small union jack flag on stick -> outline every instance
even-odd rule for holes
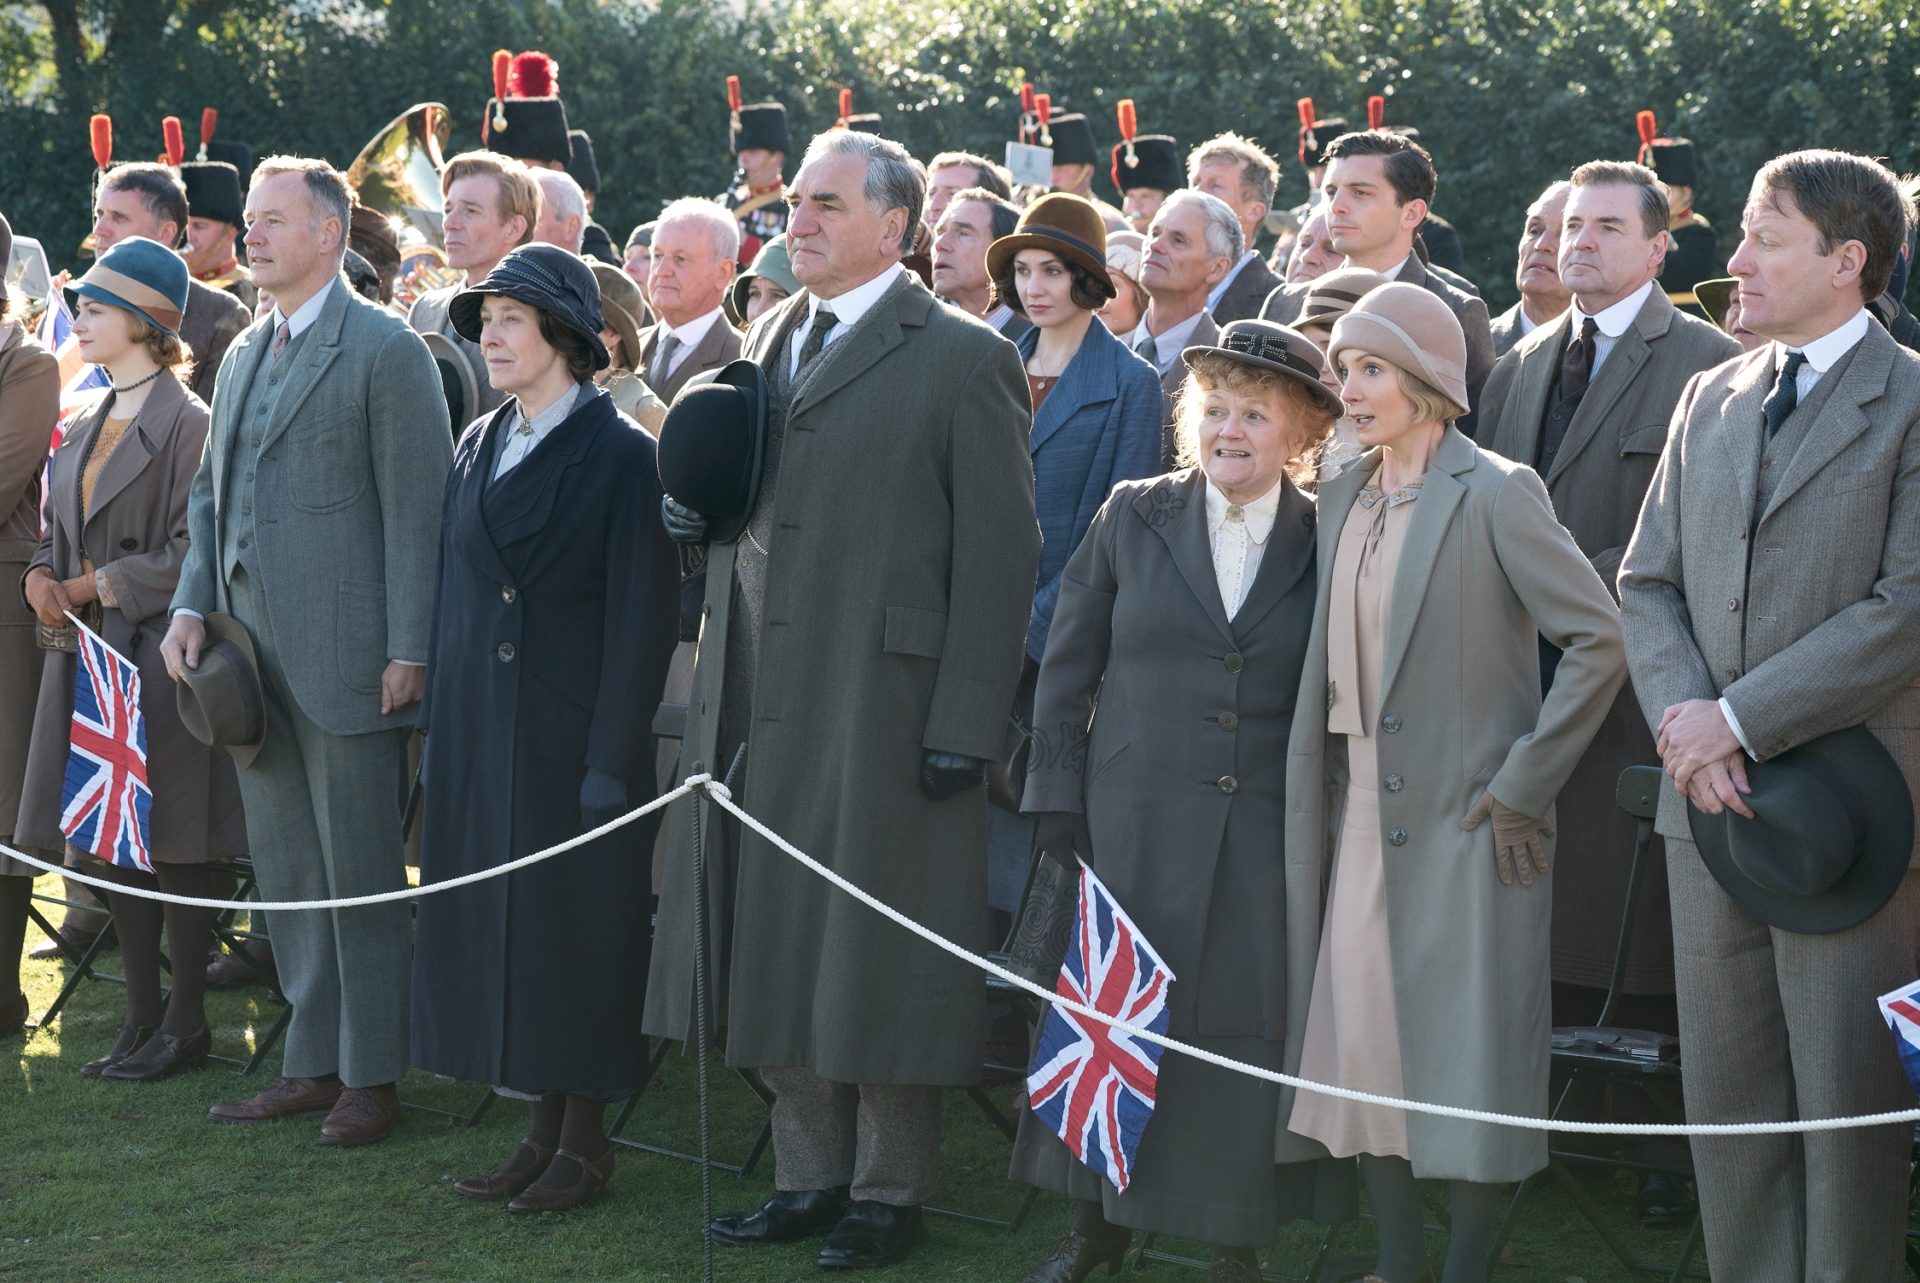
[[[1139,1143],[1154,1110],[1162,1046],[1053,1005],[1043,1023],[1027,1085],[1030,1106],[1084,1164],[1124,1192],[1130,1182]],[[1055,989],[1059,995],[1144,1030],[1164,1035],[1168,1027],[1167,993],[1175,976],[1089,868],[1081,868],[1077,921]]]
[[[69,758],[64,781],[61,829],[70,843],[117,867],[153,871],[149,842],[149,823],[152,800],[147,773],[147,731],[141,709],[141,678],[135,666],[69,613],[79,632]]]
[[[1912,1084],[1920,1093],[1920,980],[1878,998],[1882,1013],[1893,1036],[1899,1056]]]

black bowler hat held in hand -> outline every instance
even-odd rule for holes
[[[1751,791],[1744,799],[1756,817],[1750,820],[1729,809],[1714,817],[1688,803],[1690,830],[1709,871],[1738,906],[1773,927],[1808,934],[1838,932],[1860,924],[1889,902],[1907,871],[1915,842],[1912,799],[1898,764],[1869,729],[1856,726],[1815,739],[1747,769]]]
[[[723,366],[711,383],[688,387],[673,401],[659,432],[659,468],[662,486],[670,497],[706,518],[708,543],[723,544],[739,539],[757,502],[764,466],[768,433],[768,394],[762,370],[744,358]]]
[[[226,747],[242,770],[252,765],[262,746],[267,728],[265,702],[254,643],[245,626],[229,615],[214,612],[203,619],[206,637],[197,668],[183,669],[183,677],[175,686],[177,708],[185,729],[197,740],[210,747]]]

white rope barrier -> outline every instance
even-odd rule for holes
[[[1500,1113],[1389,1097],[1305,1079],[1228,1058],[1112,1017],[1036,984],[925,927],[813,859],[737,805],[725,785],[702,772],[653,801],[571,840],[500,865],[443,881],[373,895],[327,900],[244,903],[248,909],[269,912],[348,908],[411,899],[464,886],[522,869],[573,850],[698,790],[789,857],[861,903],[952,956],[1039,999],[1136,1038],[1226,1070],[1292,1088],[1362,1103],[1487,1125],[1578,1134],[1626,1136],[1742,1136],[1810,1133],[1918,1122],[1920,1108],[1846,1117],[1778,1122],[1706,1124],[1639,1124],[1597,1123]],[[32,866],[107,891],[163,902],[211,908],[234,908],[234,900],[183,897],[91,878],[0,844],[0,852]]]

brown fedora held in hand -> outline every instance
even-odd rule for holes
[[[267,729],[265,700],[254,643],[245,626],[228,614],[214,613],[205,617],[206,640],[196,669],[184,669],[182,680],[176,683],[177,707],[184,726],[197,740],[212,747],[226,747],[242,770],[250,767],[260,751]]]

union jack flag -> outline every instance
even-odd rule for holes
[[[1894,1038],[1897,1050],[1911,1083],[1920,1091],[1920,980],[1878,998],[1882,1014]]]
[[[1154,1110],[1162,1046],[1051,1005],[1042,1027],[1027,1085],[1030,1107],[1086,1166],[1124,1192],[1130,1182],[1138,1145]],[[1168,1025],[1167,991],[1175,976],[1093,873],[1082,866],[1076,924],[1056,986],[1057,994],[1142,1029],[1165,1035]]]
[[[149,846],[149,821],[152,799],[147,776],[147,732],[141,709],[141,681],[137,668],[76,620],[79,634],[69,758],[64,781],[61,829],[69,842],[113,865],[150,872],[154,869]]]

